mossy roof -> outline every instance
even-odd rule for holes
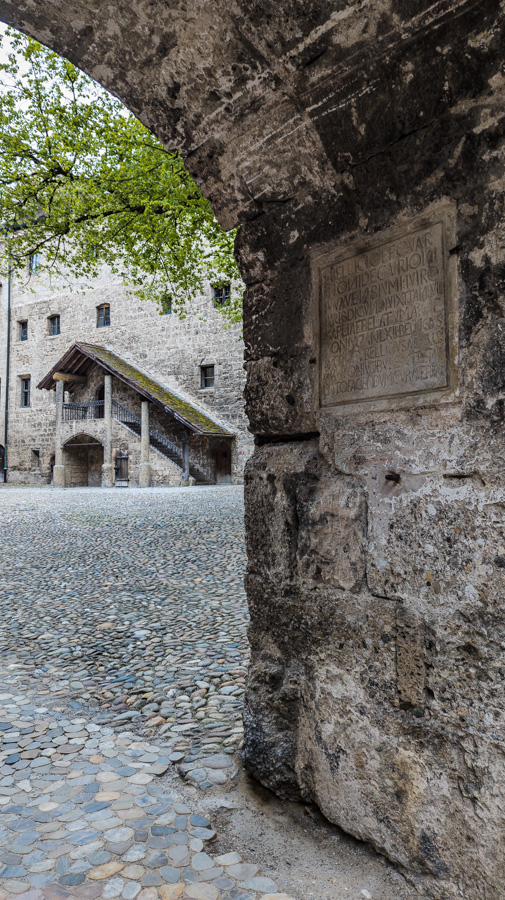
[[[58,372],[87,375],[91,363],[95,363],[130,386],[142,396],[162,408],[193,432],[206,435],[232,436],[232,432],[226,429],[208,415],[174,392],[168,389],[151,377],[106,347],[76,341],[39,384],[38,387],[48,389],[54,388],[53,375]]]

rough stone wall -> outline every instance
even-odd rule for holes
[[[247,698],[245,763],[263,782],[285,796],[315,799],[329,818],[394,859],[433,897],[498,900],[505,894],[504,844],[504,621],[503,450],[505,397],[504,60],[505,32],[503,4],[497,0],[407,0],[290,2],[286,0],[221,3],[110,2],[93,6],[93,16],[76,0],[52,0],[36,7],[28,0],[0,0],[0,15],[63,51],[117,94],[169,145],[180,147],[225,225],[243,221],[236,248],[246,285],[245,326],[248,414],[259,444],[246,474],[252,659]],[[317,398],[320,347],[315,332],[318,295],[313,282],[319,257],[407,222],[443,201],[454,211],[454,233],[444,248],[444,265],[457,269],[450,293],[455,306],[453,357],[458,382],[445,397],[412,396],[412,403],[364,403],[320,410]]]
[[[232,481],[241,483],[245,461],[252,451],[252,437],[248,431],[244,408],[243,344],[239,325],[224,329],[222,316],[212,306],[211,289],[191,307],[187,319],[181,320],[174,314],[161,316],[153,304],[143,303],[129,294],[112,274],[104,269],[99,278],[82,292],[83,285],[75,283],[71,292],[63,282],[40,275],[33,275],[28,285],[13,282],[11,296],[11,354],[9,400],[9,476],[12,483],[49,481],[51,457],[54,453],[55,408],[53,392],[36,390],[36,385],[75,340],[106,345],[167,385],[179,391],[225,423],[237,434]],[[0,443],[4,442],[5,358],[7,301],[7,284],[5,280],[0,289],[0,363],[2,370],[0,389]],[[172,439],[179,440],[181,432],[177,423],[151,405],[151,425]],[[154,450],[153,484],[174,483],[174,467]],[[191,453],[211,480],[215,477],[212,448],[197,441]],[[74,401],[93,399],[104,376],[97,370],[87,384],[72,391],[67,398]],[[140,416],[140,398],[115,378],[114,397]],[[111,305],[111,326],[96,328],[96,306],[104,301]],[[215,364],[215,387],[201,390],[201,364]],[[21,377],[31,375],[31,409],[21,409]],[[60,314],[61,332],[57,337],[48,334],[48,316]],[[20,341],[20,321],[28,321],[28,341]],[[40,465],[33,465],[32,449],[40,450]],[[123,428],[135,449],[137,438]],[[132,482],[139,482],[136,474]]]

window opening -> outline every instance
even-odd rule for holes
[[[229,283],[218,287],[213,287],[213,301],[215,307],[221,307],[229,305],[231,296],[231,286]]]
[[[203,389],[210,388],[214,387],[215,382],[214,365],[208,365],[204,366],[201,366],[201,388]]]
[[[32,449],[31,452],[31,460],[32,468],[39,468],[40,466],[40,450],[38,449]]]
[[[28,340],[28,322],[26,321],[20,321],[19,324],[19,340],[24,341]]]
[[[97,406],[96,411],[96,418],[100,419],[104,418],[104,410],[105,388],[103,384],[96,390],[96,399],[101,405]]]
[[[39,271],[40,267],[40,252],[35,252],[29,255],[29,272],[33,274]]]
[[[50,316],[48,320],[49,326],[49,333],[52,337],[60,334],[60,315],[56,314],[57,315]]]
[[[30,408],[30,385],[31,381],[30,377],[26,377],[21,379],[21,404],[22,408]]]
[[[110,304],[103,304],[97,307],[97,328],[105,327],[110,325]]]

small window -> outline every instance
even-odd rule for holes
[[[29,272],[33,274],[39,271],[40,267],[40,253],[36,252],[29,255]]]
[[[19,337],[20,341],[28,341],[28,321],[19,321]]]
[[[161,301],[161,309],[162,315],[172,314],[172,297],[166,294]]]
[[[209,388],[213,388],[215,380],[214,371],[214,365],[208,365],[206,366],[201,366],[201,388],[204,389]]]
[[[49,335],[55,336],[60,334],[60,315],[53,315],[48,318]]]
[[[229,305],[230,301],[231,293],[231,284],[225,284],[218,287],[213,287],[213,301],[215,307],[223,307]]]
[[[32,449],[31,452],[31,464],[32,468],[39,468],[40,466],[40,450],[38,449]]]
[[[105,327],[110,325],[110,304],[103,304],[97,307],[97,327],[100,328]]]
[[[30,408],[30,387],[31,381],[30,377],[26,377],[21,379],[21,408]]]

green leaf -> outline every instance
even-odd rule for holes
[[[9,29],[2,41],[8,52],[7,61],[0,65],[0,209],[6,254],[2,263],[4,275],[9,260],[12,270],[26,273],[28,257],[37,252],[41,254],[41,271],[92,279],[106,263],[139,298],[156,302],[162,311],[170,301],[173,311],[184,317],[189,302],[201,294],[206,282],[226,281],[232,284],[231,304],[219,308],[228,323],[241,320],[243,286],[233,252],[236,231],[223,232],[208,203],[186,169],[179,153],[167,150],[125,107],[74,65],[31,39]]]

